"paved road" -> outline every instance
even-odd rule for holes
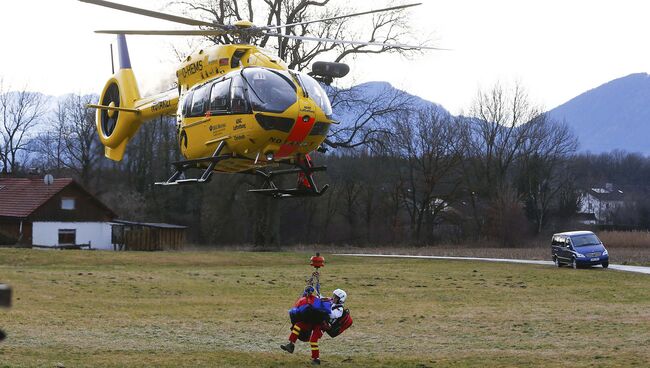
[[[398,258],[430,259],[453,260],[489,261],[490,262],[518,263],[523,264],[533,264],[555,266],[552,261],[531,260],[511,259],[489,258],[467,257],[437,256],[427,256],[405,255],[392,255],[370,254],[335,254],[342,256],[375,257]],[[646,274],[650,274],[650,267],[610,264],[609,268],[614,270],[639,273]]]

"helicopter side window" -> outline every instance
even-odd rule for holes
[[[248,102],[246,98],[245,85],[241,77],[237,76],[232,79],[231,90],[231,110],[233,114],[240,114],[249,112],[249,106]]]
[[[210,111],[217,114],[222,113],[227,113],[229,110],[229,105],[230,85],[231,83],[230,78],[222,81],[218,82],[213,85],[211,94],[210,103]]]
[[[210,87],[212,86],[209,84],[204,86],[203,86],[194,91],[192,100],[192,104],[191,111],[189,116],[194,117],[201,116],[205,114],[209,99]]]
[[[189,92],[184,98],[182,113],[183,118],[184,117],[188,117],[190,114],[192,102],[193,92]]]

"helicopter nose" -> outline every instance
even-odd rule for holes
[[[275,156],[278,157],[284,157],[292,155],[300,146],[307,137],[312,129],[315,122],[315,118],[312,113],[302,112],[298,114],[298,115],[295,123],[284,143],[280,147]]]

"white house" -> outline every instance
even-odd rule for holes
[[[70,178],[55,179],[49,186],[40,178],[28,178],[0,177],[0,243],[52,247],[61,247],[87,245],[96,249],[113,249],[111,234],[111,221],[116,218],[115,213],[94,196]]]
[[[613,184],[607,183],[604,188],[590,188],[589,190],[585,191],[581,200],[579,212],[583,214],[594,214],[597,224],[611,224],[615,213],[624,206],[624,194],[621,190],[614,188]]]

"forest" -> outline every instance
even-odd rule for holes
[[[332,103],[346,121],[330,133],[328,152],[314,154],[315,163],[329,167],[326,172],[317,174],[318,185],[329,184],[330,188],[321,198],[273,199],[246,192],[259,184],[252,175],[214,174],[209,184],[163,187],[152,184],[171,175],[171,163],[180,159],[177,141],[175,116],[146,122],[128,146],[125,160],[116,163],[103,157],[103,149],[96,135],[94,110],[85,107],[98,97],[71,94],[54,100],[30,91],[3,91],[0,95],[0,159],[3,175],[73,177],[117,213],[121,219],[188,225],[188,241],[198,244],[221,245],[254,244],[264,248],[287,244],[412,245],[485,241],[510,247],[525,239],[586,225],[575,222],[586,189],[612,182],[626,191],[626,205],[617,212],[614,224],[643,230],[650,226],[650,204],[645,193],[650,174],[650,159],[639,154],[617,151],[600,154],[578,152],[578,141],[567,122],[551,121],[543,111],[531,105],[522,86],[504,88],[498,85],[478,93],[467,115],[453,116],[435,104],[424,104],[407,93],[390,88],[370,93],[362,88],[330,89]]]

